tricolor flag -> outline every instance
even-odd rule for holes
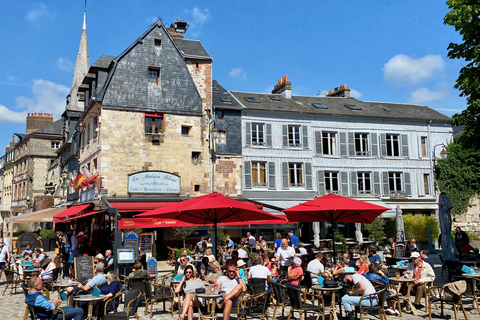
[[[77,177],[76,182],[75,188],[78,189],[80,188],[82,183],[85,178],[85,177],[82,173],[78,173]]]

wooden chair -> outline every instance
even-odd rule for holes
[[[450,284],[447,284],[440,288],[436,286],[431,287],[427,292],[428,300],[428,308],[429,320],[431,320],[431,307],[432,303],[440,302],[441,306],[441,312],[443,316],[443,306],[445,303],[453,306],[454,315],[456,320],[458,319],[458,312],[461,308],[466,320],[468,320],[467,315],[462,303],[462,297],[463,293],[459,294],[453,294],[450,292],[449,299],[446,294],[449,290],[445,288]],[[464,285],[466,289],[466,282]],[[464,282],[464,280],[460,280]]]
[[[132,289],[125,292],[124,309],[123,311],[119,312],[104,314],[103,319],[106,320],[127,320],[134,316],[138,320],[139,318],[137,311],[139,305],[139,301],[141,294],[140,290]]]
[[[5,295],[6,290],[9,288],[10,288],[10,295],[12,295],[12,291],[15,291],[15,295],[18,284],[20,284],[22,281],[18,273],[14,271],[5,269],[4,271],[5,275],[5,277],[7,281],[4,291],[2,295]]]

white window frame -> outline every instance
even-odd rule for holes
[[[426,173],[425,173],[423,175],[423,181],[424,195],[431,195],[430,188],[430,174]]]
[[[218,133],[217,143],[220,144],[226,144],[227,142],[227,136],[226,131],[222,130],[219,130]]]
[[[390,157],[400,157],[401,155],[401,138],[400,134],[387,134],[385,135],[386,149],[386,155]],[[395,155],[395,150],[399,154]],[[397,145],[396,149],[395,147],[395,141]],[[389,155],[389,145],[390,147],[390,151],[391,151]]]
[[[339,172],[335,171],[325,171],[324,173],[325,185],[325,189],[326,193],[336,194],[340,194],[341,190],[340,178],[339,177]],[[333,189],[335,179],[336,180],[337,187],[337,191]]]
[[[354,135],[355,155],[358,156],[368,156],[369,154],[369,134],[367,133],[363,133],[356,132]],[[359,141],[359,150],[357,150],[357,141]]]
[[[403,173],[401,172],[388,172],[389,185],[389,189],[390,193],[395,192],[404,192],[403,179]],[[393,184],[394,188],[392,190],[392,185],[391,183],[393,180]],[[399,184],[399,188],[398,190],[398,185],[396,184]],[[399,183],[398,181],[399,179]]]
[[[303,167],[303,163],[297,163],[289,162],[288,164],[288,168],[289,186],[292,187],[302,187],[304,186]],[[294,179],[294,181],[292,181],[292,175]]]
[[[357,172],[357,192],[360,194],[372,194],[373,190],[372,189],[372,176],[371,172]]]
[[[291,147],[301,147],[302,145],[302,141],[301,128],[303,128],[299,125],[288,125],[288,131],[287,129],[288,139],[288,146]],[[298,141],[297,143],[297,139],[296,135],[298,135]]]
[[[322,134],[322,153],[325,155],[330,155],[334,156],[337,155],[337,133],[335,132],[323,131]]]
[[[421,136],[419,140],[419,152],[420,158],[427,158],[429,157],[427,148],[428,142],[428,137],[426,136]],[[426,151],[425,152],[425,153],[422,152]]]
[[[253,161],[251,162],[252,182],[252,187],[266,187],[267,185],[267,176],[268,178],[267,169],[267,162],[257,161]],[[262,166],[263,164],[264,177],[264,181],[261,181],[261,172]],[[255,183],[254,178],[254,169],[256,166],[256,177],[257,181]]]
[[[257,146],[265,146],[265,123],[252,122],[251,127],[251,144]],[[258,129],[262,128],[261,129],[261,130]]]

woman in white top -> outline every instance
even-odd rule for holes
[[[205,288],[203,281],[196,278],[194,268],[192,265],[187,265],[184,271],[184,275],[181,282],[177,285],[175,289],[175,293],[179,293],[183,290],[185,294],[185,298],[183,303],[183,307],[181,315],[179,316],[179,320],[183,320],[188,313],[188,320],[193,320],[193,307],[199,304],[195,294],[196,289],[201,288]]]
[[[53,278],[53,270],[57,268],[60,268],[61,266],[62,261],[60,256],[56,256],[53,261],[49,263],[45,270],[41,273],[40,277],[44,280],[52,280]]]

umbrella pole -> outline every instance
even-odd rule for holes
[[[332,230],[333,246],[333,254],[334,264],[336,264],[336,257],[337,259],[336,255],[335,240],[335,224],[333,219],[332,221]]]
[[[214,225],[214,232],[212,234],[212,239],[213,253],[216,259],[218,259],[217,254],[217,222],[215,222]]]

